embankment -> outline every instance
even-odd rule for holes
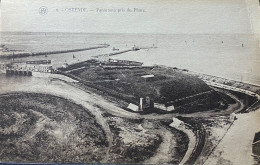
[[[210,82],[213,84],[211,85],[217,84],[221,84],[227,86],[234,87],[232,88],[237,88],[248,91],[255,93],[259,95],[260,95],[260,86],[255,84],[251,84],[234,80],[229,79],[221,77],[205,74],[193,72],[190,71],[188,72],[197,76],[201,79],[205,81],[206,82]]]

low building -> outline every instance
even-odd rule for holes
[[[140,111],[139,108],[140,107],[134,104],[130,103],[127,108],[131,110],[136,112]]]
[[[154,80],[155,76],[152,74],[148,74],[150,75],[145,75],[141,76],[145,82],[152,81]]]
[[[153,100],[150,100],[152,99],[148,96],[144,97],[146,98],[140,98],[139,109],[142,111],[146,111],[154,108],[154,104]]]
[[[46,64],[40,64],[39,66],[38,64],[37,71],[40,72],[51,73],[53,70],[52,65],[46,65],[48,64],[44,65]]]
[[[0,63],[0,69],[4,70],[5,68],[6,70],[7,64],[3,63]]]
[[[140,98],[139,105],[137,105],[130,103],[127,108],[137,112],[138,111],[146,111],[152,109],[154,107],[153,102],[150,98],[150,97],[147,96],[147,98],[146,96],[144,100],[144,98]]]
[[[231,113],[230,116],[230,118],[229,118],[231,122],[232,122],[237,119],[236,116],[236,114],[235,113]]]
[[[62,68],[67,68],[69,66],[68,63],[64,63],[62,66]]]
[[[171,111],[175,110],[175,109],[174,105],[167,106],[164,104],[154,103],[154,108],[155,108],[166,111]]]
[[[182,129],[185,127],[185,123],[182,121],[174,117],[173,118],[173,122],[169,125],[172,127]]]
[[[26,61],[26,64],[51,64],[51,60],[37,60],[35,61]]]

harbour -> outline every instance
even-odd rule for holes
[[[106,48],[89,50],[85,51],[59,54],[54,54],[48,57],[44,55],[21,58],[22,59],[16,58],[15,61],[45,60],[50,58],[54,67],[60,67],[66,62],[69,64],[80,62],[90,59],[94,56],[104,54],[115,53],[112,50],[113,47],[118,48],[121,50],[129,49],[136,45],[140,47],[152,47],[152,45],[157,43],[157,49],[144,49],[134,52],[131,51],[120,55],[114,56],[116,58],[142,62],[146,65],[151,65],[155,64],[176,67],[182,69],[186,69],[197,72],[235,80],[258,85],[260,84],[260,79],[258,74],[256,74],[259,69],[260,58],[255,54],[259,54],[259,42],[254,35],[247,35],[239,34],[233,35],[229,34],[225,35],[189,35],[171,34],[170,36],[157,34],[149,35],[143,34],[138,37],[140,35],[130,34],[122,34],[118,35],[108,34],[81,34],[77,33],[73,34],[51,33],[45,35],[44,33],[31,33],[30,35],[26,35],[26,33],[2,33],[3,42],[7,46],[12,42],[10,49],[16,49],[33,52],[41,52],[54,50],[58,48],[63,49],[70,48],[68,49],[87,47],[104,43],[108,43],[112,46]],[[1,59],[0,62],[10,62],[12,59]],[[32,41],[31,42],[20,44],[24,39]],[[57,46],[53,45],[58,38],[60,41]],[[43,42],[42,46],[38,46],[40,42]],[[241,43],[244,43],[244,47],[241,47]],[[74,53],[75,58],[72,57]],[[168,60],[170,58],[173,60]]]
[[[62,115],[71,114],[65,107],[61,108],[66,103],[78,111],[72,113],[82,112],[82,108],[95,117],[95,125],[91,125],[92,129],[100,128],[103,132],[92,132],[92,135],[99,137],[102,145],[95,141],[90,148],[101,150],[97,153],[99,157],[94,159],[98,162],[108,162],[112,161],[121,162],[120,156],[124,155],[127,159],[123,159],[129,163],[138,162],[158,163],[162,161],[189,164],[210,162],[215,160],[214,154],[220,150],[218,144],[222,145],[222,139],[230,141],[228,131],[235,122],[234,132],[237,128],[236,120],[244,120],[240,115],[248,116],[259,109],[259,86],[243,82],[241,78],[234,80],[192,70],[192,68],[180,66],[178,58],[172,59],[179,64],[163,65],[163,58],[152,64],[146,63],[153,60],[153,53],[157,53],[157,57],[161,57],[159,51],[163,51],[159,44],[155,46],[152,43],[148,45],[127,44],[115,45],[109,43],[109,47],[58,54],[52,54],[28,57],[1,60],[0,70],[5,74],[0,74],[0,99],[5,99],[9,102],[14,102],[14,106],[26,109],[27,116],[39,116],[39,112],[47,118],[42,120],[43,125],[49,122],[64,135],[70,134],[77,128],[77,136],[81,136],[81,128],[75,126],[75,121],[71,121],[69,125],[61,119],[62,125],[68,127],[69,133],[54,123],[59,121],[48,120],[54,115],[49,112],[50,107],[60,107],[51,111]],[[50,142],[50,132],[47,132],[48,143],[59,146],[56,142]],[[131,157],[126,156],[140,151],[145,153]],[[33,130],[35,139],[40,136],[38,130]],[[118,147],[129,153],[117,153]],[[67,141],[56,133],[54,138]],[[73,159],[70,151],[68,157],[62,159],[66,162],[68,158]],[[169,153],[169,157],[163,157],[160,153]],[[52,160],[57,161],[58,156],[54,153]],[[172,153],[172,147],[177,147],[178,151]],[[85,141],[91,141],[91,136],[86,136]],[[126,145],[117,144],[121,139]],[[30,142],[30,147],[34,148],[35,144]],[[208,133],[211,134],[212,139],[208,139]],[[219,133],[213,129],[221,129]],[[81,162],[83,157],[75,161]],[[0,106],[7,107],[3,102]],[[111,155],[119,156],[113,159]],[[255,162],[250,157],[249,162]],[[80,152],[86,151],[84,147]],[[16,98],[17,104],[12,98]],[[38,104],[42,107],[37,109]],[[94,120],[89,118],[88,122]],[[87,160],[94,160],[93,157]],[[73,114],[78,119],[77,114]],[[89,116],[84,113],[84,117]],[[114,131],[118,129],[120,133]]]
[[[260,1],[239,0],[195,0],[147,1],[113,0],[105,1],[55,1],[33,2],[29,0],[1,0],[0,43],[0,164],[120,164],[223,165],[260,165],[260,55]]]

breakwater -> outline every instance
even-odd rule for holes
[[[132,51],[137,51],[142,49],[146,49],[155,48],[157,47],[132,47],[134,48],[118,51],[106,54],[96,55],[98,56],[91,56],[95,58],[101,57],[112,56],[113,56],[121,54]]]
[[[95,56],[91,56],[95,58],[109,56],[115,56],[116,55],[125,53],[131,51],[138,51],[134,49],[126,49],[128,50],[124,50],[111,53],[106,54],[102,54]]]
[[[57,54],[66,53],[82,51],[89,50],[93,49],[106,48],[110,46],[109,44],[103,44],[101,45],[92,47],[76,49],[62,50],[52,51],[36,52],[22,52],[9,54],[1,55],[0,58],[5,59],[18,58],[32,56],[38,56],[42,55]]]

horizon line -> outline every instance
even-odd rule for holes
[[[87,34],[151,34],[155,35],[158,34],[162,35],[177,34],[202,34],[206,35],[219,34],[242,34],[246,35],[244,34],[251,35],[260,35],[260,33],[251,33],[253,32],[249,33],[156,33],[144,32],[140,33],[128,32],[79,32],[63,31],[1,31],[0,29],[0,33],[13,33],[11,32],[16,33],[70,33]]]

